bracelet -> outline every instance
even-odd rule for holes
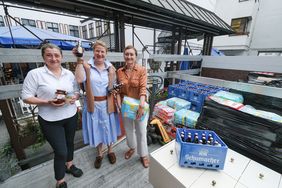
[[[83,64],[84,62],[83,58],[81,57],[77,57],[77,64]]]

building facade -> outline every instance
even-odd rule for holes
[[[282,0],[217,0],[214,11],[221,18],[227,23],[231,25],[236,34],[225,36],[214,37],[213,47],[214,47],[222,51],[227,55],[236,56],[240,55],[261,56],[269,55],[276,56],[282,56],[282,38],[281,34],[282,30]]]
[[[113,25],[108,21],[96,19],[84,21],[87,17],[73,15],[69,15],[57,12],[53,12],[44,10],[35,10],[29,7],[24,7],[15,5],[7,4],[12,6],[8,6],[8,11],[9,15],[13,17],[16,21],[5,15],[4,7],[0,7],[0,27],[4,27],[9,25],[12,26],[16,26],[20,23],[24,25],[28,25],[34,27],[48,30],[59,33],[81,38],[91,40],[93,40],[103,35],[101,34],[107,35],[111,34],[113,30]]]

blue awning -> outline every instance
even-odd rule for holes
[[[82,42],[83,40],[82,45],[86,50],[90,50],[91,49],[90,42],[83,39],[59,33],[54,32],[47,30],[37,28],[28,26],[24,26],[26,27],[36,35],[35,37],[31,32],[21,26],[12,26],[11,29],[14,41],[17,48],[39,48],[42,43],[43,42],[39,39],[46,40],[51,43],[58,45],[61,49],[66,50],[70,50],[76,45],[76,41],[81,40]],[[13,41],[10,34],[9,27],[0,27],[0,47],[9,48],[13,47]],[[37,35],[40,39],[36,38]]]

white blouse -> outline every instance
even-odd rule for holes
[[[37,68],[30,71],[27,75],[24,81],[21,96],[23,100],[32,97],[37,97],[41,99],[51,100],[55,98],[55,93],[57,89],[63,90],[67,91],[68,95],[73,95],[78,92],[79,92],[79,88],[74,76],[72,72],[62,67],[62,72],[60,77],[58,78],[48,69],[46,65],[43,67]],[[38,113],[44,120],[49,121],[57,121],[72,117],[77,112],[77,108],[75,104],[65,104],[64,106],[56,107],[49,105],[38,105]]]

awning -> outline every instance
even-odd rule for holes
[[[7,0],[7,2],[11,2],[19,4],[49,9],[50,10],[63,11],[67,13],[76,14],[87,16],[90,18],[100,18],[106,20],[113,20],[111,21],[121,20],[125,23],[170,31],[177,31],[183,34],[197,36],[197,35],[208,34],[212,36],[224,35],[233,33],[231,27],[227,24],[214,13],[184,0],[118,0],[120,1],[112,0],[101,0],[97,1],[89,0],[59,0],[61,1],[53,0],[42,0],[38,1],[24,0]]]
[[[85,39],[82,39],[63,34],[37,28],[29,26],[26,26],[32,33],[30,32],[26,29],[21,26],[12,26],[11,29],[15,45],[18,48],[39,48],[43,41],[45,40],[54,44],[58,45],[61,49],[66,50],[70,50],[76,45],[76,41],[81,40],[83,41]],[[13,42],[9,28],[10,27],[0,27],[0,47],[10,48],[13,47]],[[89,50],[91,46],[89,45],[89,41],[84,41],[83,43],[83,47],[87,50]],[[32,34],[33,32],[36,36]]]

